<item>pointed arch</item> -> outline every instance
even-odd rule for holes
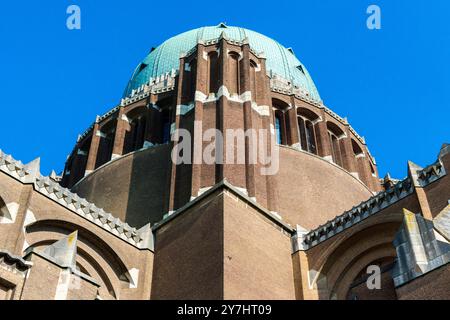
[[[273,119],[277,143],[281,145],[290,145],[291,139],[290,134],[290,130],[289,111],[288,113],[289,106],[288,104],[278,99],[272,99]]]
[[[228,90],[231,95],[236,94],[240,94],[240,90],[239,86],[240,82],[240,65],[239,59],[240,61],[240,54],[234,51],[230,51],[232,52],[229,52],[229,57],[228,61],[229,67],[228,71],[229,75],[229,86]]]
[[[297,110],[297,119],[300,141],[300,145],[302,150],[309,152],[313,154],[318,154],[317,142],[318,130],[316,126],[317,121],[320,120],[319,115],[308,109],[299,107]]]
[[[119,298],[119,293],[124,281],[128,286],[130,282],[128,270],[123,261],[111,247],[106,242],[93,232],[82,226],[67,221],[57,220],[41,220],[26,226],[26,238],[30,248],[42,249],[74,231],[78,231],[77,256],[77,265],[100,283],[104,294],[110,295],[113,298]]]

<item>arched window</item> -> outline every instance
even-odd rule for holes
[[[219,87],[219,72],[218,59],[218,55],[216,51],[215,51],[208,53],[208,70],[209,88],[209,93],[215,93],[218,91]]]
[[[272,103],[273,107],[273,115],[274,117],[273,122],[274,124],[277,143],[283,145],[290,145],[291,139],[289,133],[290,130],[288,114],[287,110],[288,106],[287,104],[277,99],[273,99]]]
[[[229,83],[229,87],[228,89],[230,94],[239,94],[239,84],[240,80],[239,75],[240,70],[239,65],[239,54],[235,52],[230,52],[229,57],[229,75],[230,79]]]
[[[364,151],[363,150],[357,142],[353,139],[352,140],[352,147],[354,155],[356,159],[357,168],[359,177],[360,180],[367,185],[369,184],[369,179],[367,171],[367,164]]]
[[[372,176],[374,176],[375,178],[376,175],[374,167],[371,162],[370,164],[370,168]]]
[[[354,139],[350,140],[352,141],[352,148],[355,156],[359,156],[364,154],[363,151],[356,141]]]
[[[160,141],[162,144],[169,143],[171,140],[171,132],[170,134],[171,128],[171,109],[164,109],[161,114],[161,124]]]
[[[307,109],[302,108],[298,108],[297,112],[298,114],[297,118],[298,120],[299,131],[300,139],[300,143],[302,150],[318,155],[317,146],[316,129],[315,124],[319,118],[319,116]]]
[[[147,122],[145,125],[145,135],[144,144],[145,140],[154,145],[164,144],[171,141],[171,126],[175,119],[174,111],[175,109],[175,101],[174,97],[168,97],[160,100],[149,109]]]
[[[96,169],[111,160],[114,143],[115,133],[116,129],[115,124],[114,126],[115,121],[111,121],[104,125],[101,129],[99,133],[93,133],[100,135],[100,139],[99,150],[97,155],[96,164]]]
[[[125,154],[131,152],[142,149],[144,144],[146,131],[147,119],[146,114],[140,114],[130,120],[129,125],[130,123],[130,129],[126,135],[126,139]]]
[[[313,123],[310,120],[306,120],[306,132],[307,148],[308,152],[315,154],[317,154],[316,139],[315,134],[314,127]]]
[[[278,110],[276,110],[275,113],[275,126],[276,140],[278,144],[283,144],[283,142],[285,139],[283,129],[283,115],[282,111]]]
[[[256,71],[258,67],[256,63],[252,60],[250,60],[250,88],[252,96],[253,101],[257,101],[257,82]]]
[[[197,70],[197,59],[194,58],[189,64],[189,70],[190,68],[188,79],[189,83],[187,87],[188,87],[188,91],[189,91],[187,95],[185,95],[189,97],[189,101],[191,101],[195,99],[196,84]]]
[[[72,184],[76,183],[84,177],[89,153],[92,139],[92,136],[91,136],[80,142],[80,144],[76,150],[76,154],[73,158],[71,168],[72,166],[71,174],[72,178]]]
[[[335,124],[331,122],[327,122],[327,127],[328,129],[331,146],[332,154],[332,158],[334,163],[342,167],[343,167],[343,159],[342,155],[343,153],[341,147],[340,139],[344,137],[344,132]]]
[[[329,132],[330,140],[331,141],[332,153],[333,162],[342,167],[343,164],[342,159],[342,153],[340,148],[340,144],[338,139],[334,133]]]

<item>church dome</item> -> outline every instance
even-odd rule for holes
[[[179,62],[180,54],[188,52],[194,48],[199,41],[206,42],[220,38],[222,32],[227,39],[240,42],[247,38],[251,48],[257,53],[265,54],[266,59],[266,68],[269,75],[275,74],[290,81],[296,86],[300,87],[308,91],[311,98],[320,102],[320,97],[316,87],[312,79],[304,65],[300,62],[294,54],[292,49],[286,48],[276,41],[272,39],[254,31],[238,27],[227,26],[222,23],[216,26],[209,26],[195,29],[182,33],[167,40],[151,52],[136,68],[130,80],[124,93],[124,97],[129,96],[133,90],[149,82],[151,78],[154,78],[179,69]]]

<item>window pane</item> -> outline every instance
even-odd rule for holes
[[[307,121],[306,124],[306,132],[308,144],[308,151],[311,153],[315,154],[317,153],[316,146],[314,130],[314,126],[311,121]]]
[[[282,136],[281,127],[281,123],[280,119],[279,114],[276,114],[275,119],[275,127],[277,143],[280,144],[282,144]]]

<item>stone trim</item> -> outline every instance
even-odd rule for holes
[[[135,246],[141,248],[141,243],[143,239],[140,233],[137,229],[132,227],[116,218],[102,209],[97,207],[93,204],[73,193],[69,190],[60,186],[58,183],[54,182],[51,178],[42,176],[39,172],[32,172],[27,166],[16,160],[11,155],[7,155],[0,150],[0,171],[5,173],[10,176],[23,183],[29,183],[33,184],[35,190],[46,197],[56,202],[76,214],[90,221],[105,230]]]
[[[376,195],[364,202],[321,226],[298,238],[302,242],[296,246],[302,250],[307,250],[348,229],[358,223],[378,213],[387,207],[414,193],[414,185],[409,177],[398,183],[392,188]]]
[[[449,204],[433,219],[433,223],[435,228],[439,234],[443,236],[447,241],[450,241],[450,199],[448,202]]]
[[[393,269],[392,276],[395,286],[398,287],[403,285],[446,264],[450,263],[450,246],[445,240],[439,241],[434,228],[433,222],[425,219],[420,213],[416,214],[404,209],[404,220],[400,229],[397,233],[393,243],[396,248],[397,254],[397,259]]]
[[[126,106],[147,97],[151,94],[154,94],[172,91],[176,88],[175,87],[177,74],[177,70],[172,69],[172,71],[158,76],[154,78],[150,78],[149,82],[140,86],[139,88],[133,89],[130,95],[126,97],[121,100],[121,106]]]
[[[241,94],[242,95],[232,94],[230,95],[229,91],[226,86],[222,85],[219,89],[217,93],[206,95],[200,91],[195,91],[195,101],[202,103],[214,102],[218,101],[221,97],[225,97],[229,101],[236,102],[242,104],[247,102],[251,102],[251,108],[261,116],[265,116],[266,117],[270,116],[270,107],[266,105],[257,105],[257,102],[252,101],[251,92],[247,91]]]
[[[293,236],[295,230],[292,226],[282,221],[280,216],[269,211],[260,205],[226,180],[224,180],[212,187],[208,187],[208,190],[193,199],[185,205],[171,214],[166,216],[163,220],[159,222],[152,226],[152,230],[154,234],[160,228],[177,217],[181,215],[188,209],[215,192],[222,189],[226,189],[230,191],[247,203],[255,208],[259,211],[267,218],[274,223],[280,227],[286,232]]]
[[[25,260],[21,257],[11,254],[9,251],[0,249],[0,263],[4,261],[9,265],[13,266],[18,270],[22,272],[23,272],[29,269],[33,266],[33,263]]]
[[[438,160],[438,161],[431,165],[421,170],[417,171],[417,178],[420,185],[422,187],[426,186],[431,183],[446,175],[446,172],[444,167],[440,160]]]
[[[383,209],[399,201],[414,192],[414,182],[418,182],[421,187],[424,187],[447,174],[442,164],[439,159],[437,162],[429,166],[424,169],[418,170],[416,175],[405,179],[395,184],[393,188],[389,189],[378,194],[354,208],[337,217],[331,221],[302,236],[301,239],[302,243],[296,246],[305,250],[311,248],[362,221],[377,213]]]

